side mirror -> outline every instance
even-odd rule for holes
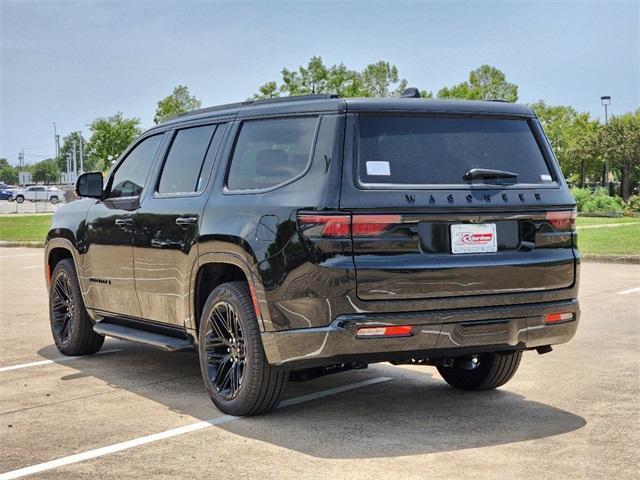
[[[75,187],[76,194],[80,197],[85,197],[102,199],[103,195],[103,177],[101,172],[91,172],[82,174],[78,178]]]

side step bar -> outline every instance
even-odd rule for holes
[[[103,335],[134,342],[169,351],[189,350],[193,348],[192,344],[186,339],[179,338],[172,336],[138,329],[118,324],[102,321],[95,324],[93,328],[95,332]]]

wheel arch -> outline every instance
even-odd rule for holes
[[[231,281],[244,281],[248,284],[257,318],[262,331],[264,331],[266,324],[270,324],[270,320],[263,286],[258,273],[247,260],[245,255],[227,252],[208,252],[200,255],[192,273],[190,295],[190,301],[192,314],[186,326],[197,339],[198,328],[201,311],[211,291],[219,285]]]

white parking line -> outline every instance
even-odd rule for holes
[[[100,351],[93,355],[79,356],[58,357],[54,359],[51,359],[33,362],[2,367],[0,367],[0,373],[8,371],[39,366],[48,364],[57,363],[62,363],[76,360],[98,355],[113,353],[123,351],[119,349],[112,349],[110,350]]]
[[[44,268],[44,265],[33,265],[35,266],[30,266],[20,267],[23,269],[27,269],[40,268]]]
[[[220,425],[241,418],[229,415],[225,415],[210,420],[198,422],[176,428],[99,448],[19,469],[0,474],[0,480],[8,480],[15,479],[67,465],[99,457],[165,439],[181,435],[213,426]],[[294,405],[355,389],[391,380],[391,377],[378,377],[330,389],[290,399],[281,403],[278,408]]]
[[[634,288],[633,288],[618,292],[618,294],[624,295],[640,291],[640,287],[636,287]]]
[[[43,254],[41,253],[31,253],[30,254],[26,254],[6,255],[0,255],[0,258],[13,258],[20,257],[39,256],[43,256]]]

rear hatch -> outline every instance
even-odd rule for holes
[[[367,113],[350,115],[348,124],[354,133],[346,144],[345,161],[340,209],[343,221],[350,223],[358,296],[362,300],[426,299],[472,295],[498,295],[519,292],[543,291],[571,287],[575,282],[574,221],[573,201],[563,181],[538,122],[535,117],[457,114],[437,115]]]

